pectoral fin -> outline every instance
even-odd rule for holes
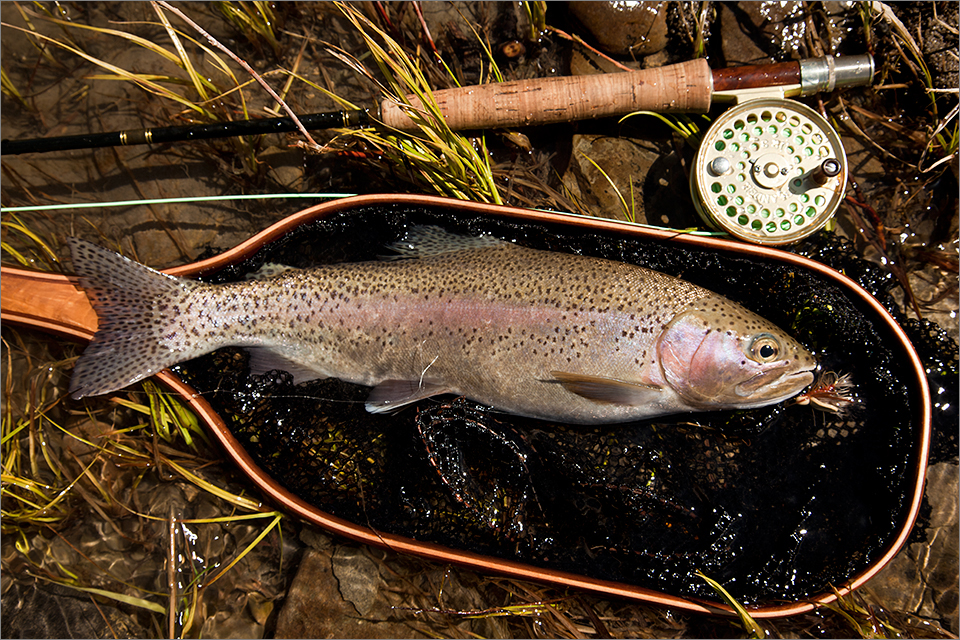
[[[425,398],[452,392],[448,387],[426,381],[416,380],[384,380],[373,388],[365,404],[367,411],[371,413],[387,413],[395,411],[402,407]]]
[[[631,382],[605,377],[557,371],[552,371],[551,375],[567,390],[575,394],[600,403],[636,406],[652,403],[658,400],[661,391],[660,387]]]

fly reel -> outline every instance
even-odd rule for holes
[[[848,174],[846,157],[839,135],[817,112],[796,101],[779,98],[757,98],[740,103],[725,111],[707,131],[695,157],[691,178],[691,196],[700,215],[709,226],[745,241],[768,245],[780,245],[796,242],[822,228],[834,214],[843,197]]]

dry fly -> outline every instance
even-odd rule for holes
[[[795,397],[791,403],[801,405],[809,405],[830,413],[843,414],[851,405],[856,403],[857,399],[852,396],[851,391],[854,387],[850,374],[839,375],[835,372],[829,371],[822,374],[809,390]]]

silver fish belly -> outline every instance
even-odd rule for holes
[[[284,368],[299,381],[330,377],[373,387],[366,406],[372,412],[391,411],[424,398],[446,393],[462,395],[509,413],[571,423],[621,422],[683,412],[756,407],[783,401],[812,383],[815,357],[782,330],[739,305],[688,282],[633,265],[600,259],[529,249],[488,237],[464,238],[430,227],[419,227],[395,247],[398,259],[287,270],[271,278],[215,286],[165,275],[84,241],[70,240],[74,266],[99,315],[100,329],[76,365],[70,388],[74,398],[109,393],[165,368],[228,345],[250,350],[252,373]]]

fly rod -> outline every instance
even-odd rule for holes
[[[736,100],[738,95],[777,89],[781,96],[801,96],[851,86],[870,84],[874,69],[872,56],[866,55],[831,57],[711,70],[704,58],[658,68],[618,73],[511,81],[435,91],[431,93],[451,130],[462,130],[520,127],[625,115],[633,111],[676,112],[707,112],[714,101]],[[4,155],[173,142],[297,131],[293,118],[283,117],[69,136],[1,141],[0,154]],[[306,130],[313,130],[378,124],[365,110],[298,115]],[[405,109],[393,100],[382,101],[378,121],[389,128],[405,131],[417,128]],[[408,101],[415,107],[423,107],[417,98],[408,95]]]

